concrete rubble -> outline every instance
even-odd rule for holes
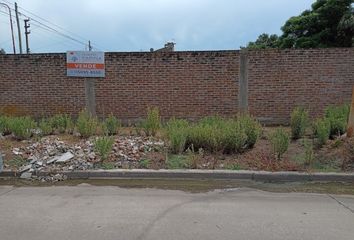
[[[81,140],[71,143],[62,141],[58,138],[49,137],[45,137],[36,142],[28,142],[27,146],[14,148],[12,150],[13,154],[21,157],[26,160],[26,163],[18,169],[21,178],[26,179],[37,178],[35,172],[45,171],[52,172],[82,170],[100,169],[100,165],[95,163],[100,163],[100,159],[94,150],[94,138],[87,140]],[[161,140],[153,140],[147,137],[135,136],[116,136],[114,144],[108,160],[111,163],[113,163],[115,168],[122,168],[137,167],[140,160],[144,159],[146,153],[158,150],[165,147],[165,143]],[[65,176],[61,174],[53,174],[52,176],[40,178],[41,181],[58,181],[65,180]]]

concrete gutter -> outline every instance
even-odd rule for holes
[[[123,169],[117,169],[113,170],[100,170],[78,171],[45,172],[34,172],[33,176],[43,177],[53,175],[58,173],[67,176],[68,179],[210,179],[233,180],[244,180],[267,181],[299,182],[304,181],[314,181],[337,182],[350,182],[354,183],[354,173],[318,173],[296,172],[277,172],[255,171],[250,171],[242,170],[238,171],[232,170],[168,170],[164,169],[160,170],[132,169],[133,170]],[[20,173],[13,171],[8,171],[6,170],[0,173],[0,178],[19,178]]]

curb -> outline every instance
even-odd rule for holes
[[[295,172],[277,172],[255,171],[239,170],[241,171],[227,170],[168,170],[164,169],[158,170],[134,169],[130,170],[124,169],[116,169],[114,170],[102,170],[80,171],[43,172],[34,172],[33,175],[40,177],[51,176],[55,174],[63,174],[69,179],[201,179],[239,180],[270,181],[295,182],[308,181],[340,182],[349,182],[354,183],[354,173],[317,173]],[[6,170],[0,173],[0,178],[19,178],[21,174],[15,171],[8,171]]]

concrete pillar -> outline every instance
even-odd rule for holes
[[[242,113],[247,113],[248,111],[248,57],[247,50],[241,50],[240,53],[240,61],[239,68],[240,66],[239,73],[239,112]]]
[[[354,135],[354,87],[353,85],[352,94],[352,100],[350,108],[350,113],[348,123],[347,136],[349,137],[353,137]]]
[[[93,116],[96,116],[96,109],[95,90],[95,79],[85,79],[85,90],[86,104],[86,108],[89,113]]]

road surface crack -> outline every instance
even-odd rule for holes
[[[15,187],[7,191],[0,194],[0,198],[1,197],[15,190],[16,188]]]
[[[335,196],[329,195],[327,195],[338,203],[338,204],[347,209],[352,213],[354,213],[354,210],[352,209],[348,206],[339,200],[334,197]]]

